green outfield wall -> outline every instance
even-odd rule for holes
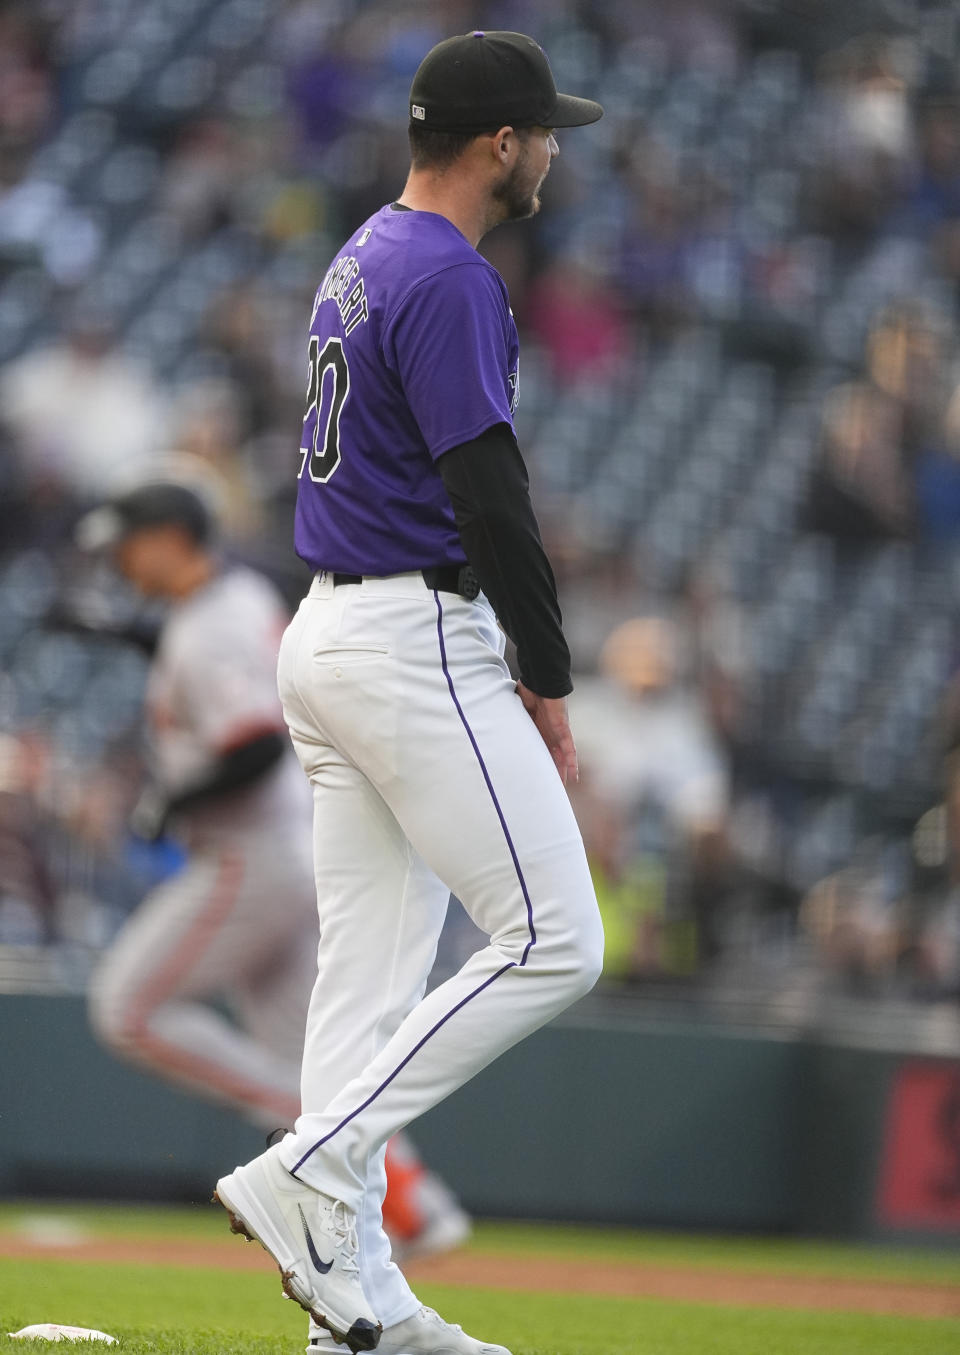
[[[864,1237],[918,1236],[960,1240],[960,1063],[658,1021],[571,1015],[524,1041],[416,1125],[415,1137],[430,1162],[451,1181],[469,1208],[478,1214],[591,1220],[662,1226],[823,1233]],[[230,1113],[174,1091],[98,1048],[89,1031],[82,1000],[67,997],[0,995],[0,1193],[9,1196],[101,1196],[118,1198],[203,1199],[218,1175],[259,1150],[263,1136]]]

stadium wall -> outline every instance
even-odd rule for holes
[[[960,1063],[815,1042],[644,1020],[578,1018],[574,1013],[523,1042],[417,1124],[415,1137],[427,1158],[457,1189],[468,1208],[480,1215],[552,1218],[686,1228],[817,1233],[875,1238],[918,1237],[960,1241]],[[0,1195],[204,1200],[219,1173],[259,1151],[263,1136],[231,1113],[195,1100],[112,1058],[92,1039],[82,999],[8,994],[0,1002]]]

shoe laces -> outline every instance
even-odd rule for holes
[[[434,1325],[438,1325],[447,1330],[451,1330],[459,1332],[463,1330],[460,1324],[454,1324],[446,1322],[435,1310],[426,1305],[421,1305],[418,1316],[422,1322]]]
[[[357,1259],[359,1248],[356,1215],[341,1201],[335,1201],[328,1209],[329,1225],[339,1250],[341,1269],[346,1272],[360,1274]]]

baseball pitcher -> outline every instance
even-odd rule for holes
[[[583,846],[563,785],[577,770],[565,699],[572,686],[553,575],[544,553],[513,428],[518,386],[518,340],[505,285],[475,247],[492,226],[532,215],[558,145],[554,130],[598,120],[599,104],[557,93],[547,58],[533,39],[511,32],[477,32],[442,42],[427,55],[414,78],[409,105],[412,164],[404,191],[356,229],[335,258],[316,294],[309,330],[307,409],[300,448],[295,549],[314,571],[313,582],[282,642],[278,675],[284,713],[314,797],[314,844],[322,942],[304,1049],[302,1114],[287,1138],[216,1184],[234,1229],[259,1239],[279,1264],[286,1292],[310,1312],[312,1352],[380,1349],[391,1355],[507,1355],[501,1345],[484,1345],[420,1304],[391,1258],[380,1223],[385,1143],[394,1134],[592,987],[602,968],[602,931]],[[423,997],[450,890],[490,940],[455,976]],[[498,623],[516,643],[522,680],[511,679]]]

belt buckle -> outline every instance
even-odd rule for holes
[[[480,593],[480,583],[476,573],[471,565],[467,564],[461,567],[458,576],[458,591],[466,600],[474,600]]]

